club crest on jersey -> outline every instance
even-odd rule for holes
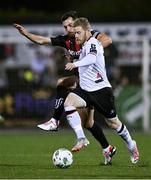
[[[96,45],[95,44],[91,44],[90,53],[97,54]]]
[[[99,83],[103,81],[103,79],[100,73],[98,71],[96,75],[97,81],[96,79],[95,83]]]
[[[98,72],[97,73],[96,78],[102,78],[101,74]]]

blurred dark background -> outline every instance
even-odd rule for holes
[[[65,12],[69,10],[77,10],[81,16],[88,17],[90,21],[95,22],[141,22],[139,21],[148,22],[151,20],[151,0],[125,0],[127,1],[121,0],[83,0],[57,0],[53,1],[47,0],[42,1],[28,0],[23,0],[19,1],[15,0],[6,0],[0,3],[0,24],[8,24],[13,22],[32,23],[56,23],[60,20],[60,16]]]
[[[80,16],[87,17],[92,24],[94,29],[107,34],[112,38],[113,44],[103,50],[106,60],[106,68],[108,77],[112,85],[116,99],[117,110],[119,118],[132,128],[142,129],[142,118],[143,110],[142,105],[143,99],[141,95],[142,87],[142,65],[144,52],[143,41],[138,40],[146,35],[149,45],[151,45],[151,0],[92,0],[57,0],[53,1],[49,0],[38,1],[34,0],[6,0],[1,2],[0,7],[0,115],[4,116],[5,122],[0,116],[0,127],[9,127],[22,124],[24,126],[31,126],[47,120],[52,116],[55,101],[57,80],[61,77],[65,76],[64,68],[66,61],[64,57],[65,50],[59,47],[55,48],[50,46],[40,46],[29,41],[22,37],[13,26],[13,23],[18,23],[24,25],[28,31],[37,34],[50,37],[64,33],[60,20],[61,15],[66,12],[72,10],[76,10]],[[100,120],[101,116],[96,112],[96,119]],[[150,65],[149,80],[151,81],[151,67]],[[131,40],[121,41],[123,37]],[[150,49],[150,63],[151,65],[151,47]],[[65,115],[61,118],[65,121]]]

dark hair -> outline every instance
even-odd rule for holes
[[[69,11],[65,13],[64,13],[61,18],[61,22],[62,22],[69,18],[70,17],[72,17],[74,21],[77,17],[78,18],[77,12],[75,11]]]

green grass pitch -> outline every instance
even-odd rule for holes
[[[66,148],[71,149],[74,143],[75,137],[73,131],[61,130],[55,133],[48,132],[44,132],[39,130],[29,131],[6,131],[4,130],[0,132],[0,179],[114,179],[112,178],[121,179],[151,179],[151,139],[149,134],[133,133],[133,137],[136,139],[140,153],[140,159],[139,163],[135,165],[131,164],[129,157],[129,154],[126,147],[121,138],[117,136],[114,132],[104,132],[107,136],[109,141],[117,147],[117,153],[113,159],[113,163],[112,166],[106,166],[102,165],[104,160],[102,156],[102,151],[99,144],[97,142],[89,133],[85,133],[90,141],[90,145],[79,152],[74,154],[74,160],[73,165],[66,169],[59,169],[53,166],[51,158],[54,151],[59,148]]]

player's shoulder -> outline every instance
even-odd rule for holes
[[[98,44],[98,40],[94,37],[93,36],[86,42],[89,44]]]
[[[102,50],[102,47],[100,43],[97,39],[92,36],[87,42],[86,49],[93,48],[91,47],[95,47],[95,49],[99,50],[101,48]]]
[[[101,33],[96,30],[91,30],[91,33],[93,37],[97,38],[97,36]]]

